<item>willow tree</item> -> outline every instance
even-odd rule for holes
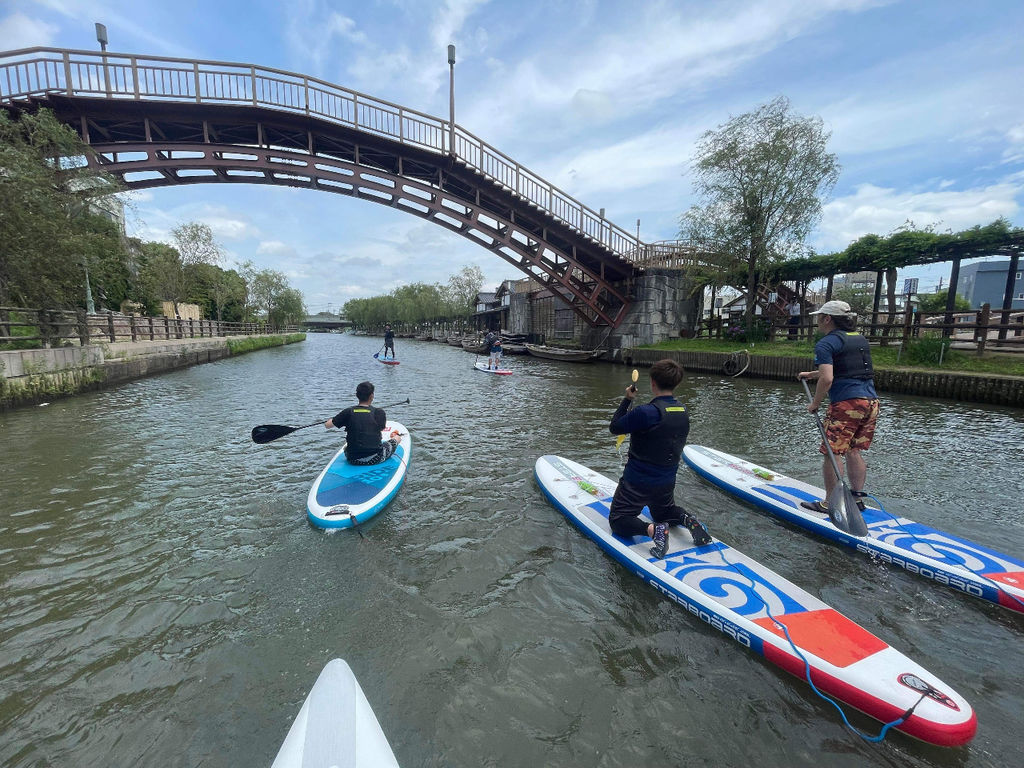
[[[822,199],[831,191],[841,171],[836,156],[826,151],[829,134],[819,117],[802,117],[791,113],[789,100],[781,96],[702,134],[694,157],[695,189],[704,202],[691,207],[681,218],[681,234],[710,252],[729,254],[736,262],[731,266],[746,268],[746,326],[752,328],[756,301],[757,275],[761,270],[789,257],[806,255],[809,250],[804,241],[821,217]]]

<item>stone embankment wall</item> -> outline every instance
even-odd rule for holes
[[[678,270],[649,269],[626,285],[619,286],[635,297],[630,310],[619,326],[609,335],[605,329],[597,328],[582,340],[584,349],[598,346],[611,350],[611,357],[616,360],[627,350],[635,346],[653,344],[672,338],[679,338],[680,330],[691,331],[695,329],[698,321],[700,306],[700,294],[694,295],[692,281]]]
[[[39,403],[92,390],[100,389],[141,377],[218,360],[251,348],[263,348],[304,340],[305,334],[223,337],[145,342],[122,342],[76,347],[0,352],[0,410]]]
[[[948,372],[903,368],[899,369],[875,369],[875,389],[881,391],[1019,407],[1024,407],[1024,377]],[[729,353],[638,349],[623,350],[623,362],[629,365],[649,366],[659,359],[668,358],[675,359],[687,370],[725,375],[726,363],[743,358],[740,365],[746,362],[743,356],[732,357]],[[813,360],[809,357],[775,357],[750,355],[749,366],[743,375],[758,378],[795,381],[798,371],[813,370]]]

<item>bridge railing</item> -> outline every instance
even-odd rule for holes
[[[450,122],[308,76],[248,64],[36,47],[0,53],[0,104],[50,94],[130,100],[145,100],[248,105],[304,114],[442,154],[451,153],[474,170],[625,259],[642,251],[644,245],[638,238],[614,224],[488,144],[456,125],[454,147],[449,147]]]

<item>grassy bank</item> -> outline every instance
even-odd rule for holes
[[[274,346],[280,346],[305,340],[306,336],[303,332],[283,335],[251,337],[232,337],[227,339],[227,345],[232,356]]]
[[[896,360],[899,348],[895,346],[872,346],[872,358],[875,368],[933,370],[937,371],[1024,376],[1024,357],[1012,354],[987,352],[979,357],[974,351],[952,350],[947,347],[942,351],[942,362],[939,364],[940,348],[943,343],[941,339],[927,338],[910,342]],[[813,357],[813,343],[805,341],[793,342],[784,341],[748,343],[713,339],[675,339],[641,347],[645,349],[732,353],[746,350],[753,355],[785,357]]]

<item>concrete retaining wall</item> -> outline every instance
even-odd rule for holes
[[[1024,378],[1020,377],[907,369],[882,369],[875,371],[875,390],[965,401],[1024,407]],[[707,373],[725,375],[724,368],[731,356],[727,353],[638,349],[624,350],[623,360],[627,365],[649,366],[659,359],[668,358],[674,359],[686,369]],[[813,369],[813,359],[809,357],[775,357],[751,355],[749,369],[742,375],[758,378],[795,381],[797,372]]]
[[[34,404],[109,386],[150,375],[218,360],[230,356],[227,336],[201,339],[176,339],[148,342],[121,342],[91,346],[0,352],[0,410]],[[287,336],[235,337],[230,338],[287,338]]]

